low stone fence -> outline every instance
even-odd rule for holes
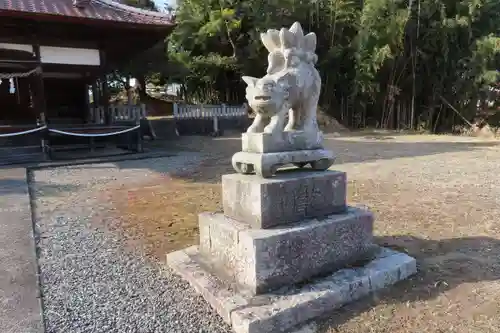
[[[245,105],[236,106],[224,105],[200,105],[174,104],[173,110],[173,114],[177,129],[179,135],[219,135],[225,131],[231,130],[244,131],[249,125],[248,107]]]

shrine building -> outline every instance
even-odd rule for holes
[[[0,2],[0,154],[20,155],[43,155],[46,159],[58,147],[69,149],[90,146],[91,150],[118,137],[119,145],[141,150],[140,119],[145,117],[147,112],[143,106],[136,105],[114,106],[109,104],[108,82],[106,75],[127,64],[136,56],[164,40],[172,30],[174,26],[171,14],[139,9],[110,0],[6,0]]]

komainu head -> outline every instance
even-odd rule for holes
[[[289,84],[285,77],[280,77],[267,75],[262,78],[257,78],[246,76],[241,77],[247,83],[246,94],[246,98],[250,107],[257,113],[270,117],[274,116],[285,108],[287,108],[289,93]]]

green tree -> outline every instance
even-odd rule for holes
[[[135,78],[139,84],[139,88],[137,91],[141,100],[149,98],[145,91],[146,83],[153,82],[157,84],[164,83],[164,79],[167,75],[170,69],[167,59],[167,44],[165,40],[158,43],[149,49],[132,58],[128,63],[110,74],[110,79],[115,82],[120,82],[123,88],[127,91],[130,99],[130,79]],[[158,10],[153,0],[125,0],[124,4],[142,9],[156,11]]]
[[[180,0],[176,9],[177,27],[169,39],[169,57],[170,69],[168,79],[182,84],[185,98],[194,102],[211,103],[240,103],[244,101],[244,85],[240,80],[241,75],[262,76],[265,72],[268,57],[259,39],[259,33],[269,28],[279,28],[300,21],[306,31],[315,31],[318,37],[317,50],[319,58],[318,68],[323,80],[321,107],[347,125],[354,127],[370,125],[388,128],[422,128],[434,131],[449,129],[455,124],[474,117],[477,103],[485,88],[498,81],[500,20],[500,0],[363,0],[318,0],[314,1],[296,0]]]

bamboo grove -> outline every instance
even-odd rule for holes
[[[167,81],[182,83],[182,95],[188,100],[205,103],[240,103],[244,101],[244,86],[241,75],[263,76],[267,63],[267,54],[259,39],[259,34],[269,28],[280,28],[299,21],[306,31],[314,31],[318,37],[318,66],[323,82],[320,105],[323,110],[351,128],[370,126],[398,129],[423,129],[433,131],[448,131],[465,120],[472,120],[476,113],[478,101],[483,100],[488,87],[498,82],[500,65],[500,0],[353,0],[179,0],[176,12],[177,27],[168,40],[169,66]]]

